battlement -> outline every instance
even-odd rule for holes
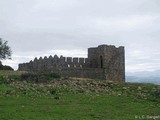
[[[125,81],[125,63],[124,48],[123,46],[117,47],[116,47],[112,45],[100,45],[97,47],[88,48],[88,58],[68,57],[64,57],[62,56],[58,57],[57,55],[41,58],[43,57],[38,58],[36,57],[33,61],[31,60],[30,62],[26,63],[19,64],[19,69],[17,70],[24,71],[52,71],[61,75],[61,76],[78,77],[84,77],[93,78],[110,80],[119,81]]]
[[[50,57],[45,56],[44,58],[40,57],[38,60],[37,56],[33,61],[31,60],[30,62],[26,63],[19,64],[19,70],[24,71],[41,71],[46,70],[50,68],[50,69],[59,68],[80,68],[87,67],[89,65],[88,62],[88,58],[84,58],[72,57],[65,57],[61,56],[59,57],[56,55],[53,56],[55,57],[49,56]]]

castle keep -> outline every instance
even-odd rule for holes
[[[115,46],[109,45],[99,45],[98,47],[90,48],[88,48],[88,58],[66,57],[60,56],[59,58],[56,54],[54,57],[50,56],[48,58],[46,57],[42,58],[41,56],[39,59],[35,58],[34,61],[31,61],[28,63],[19,64],[19,66],[18,70],[21,71],[48,71],[59,74],[60,76],[65,77],[77,77],[88,78],[101,79],[120,82],[125,82],[125,57],[124,48],[125,47],[121,46],[117,48]]]

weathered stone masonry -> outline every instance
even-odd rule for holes
[[[88,48],[88,58],[81,58],[73,57],[75,58],[69,57],[62,57],[64,56],[58,57],[57,55],[53,56],[55,57],[49,56],[49,58],[45,57],[44,58],[40,57],[39,59],[35,58],[34,61],[31,61],[28,63],[19,64],[19,71],[51,71],[60,75],[63,77],[78,77],[87,78],[102,79],[114,81],[123,82],[125,81],[125,57],[124,48],[125,47],[121,46],[117,48],[115,46],[109,45],[99,45],[98,47],[92,48]]]

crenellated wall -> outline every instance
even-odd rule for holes
[[[65,57],[61,56],[59,57],[56,55],[47,57],[45,56],[44,58],[40,57],[39,59],[35,58],[34,60],[27,63],[19,64],[19,69],[17,70],[24,71],[51,71],[60,75],[64,77],[82,77],[89,78],[102,79],[115,81],[124,82],[125,80],[125,58],[124,47],[121,46],[117,48],[115,46],[111,45],[99,45],[98,47],[92,48],[88,48],[88,58],[69,57]]]
[[[51,70],[57,68],[85,68],[90,65],[88,63],[88,58],[83,58],[73,57],[75,58],[70,57],[66,57],[60,56],[59,58],[56,54],[54,57],[50,56],[47,59],[46,55],[43,59],[41,56],[38,60],[37,57],[32,61],[32,60],[28,63],[19,64],[19,70],[24,71],[38,71]]]

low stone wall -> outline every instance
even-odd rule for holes
[[[64,68],[60,70],[60,75],[63,77],[76,77],[85,78],[100,79],[105,79],[104,76],[104,70],[103,69],[95,68]]]
[[[71,68],[57,68],[50,70],[34,71],[37,72],[51,72],[61,76],[62,77],[73,77],[82,78],[86,78],[97,79],[104,80],[105,78],[104,74],[105,70],[100,68],[75,68],[69,67]]]

